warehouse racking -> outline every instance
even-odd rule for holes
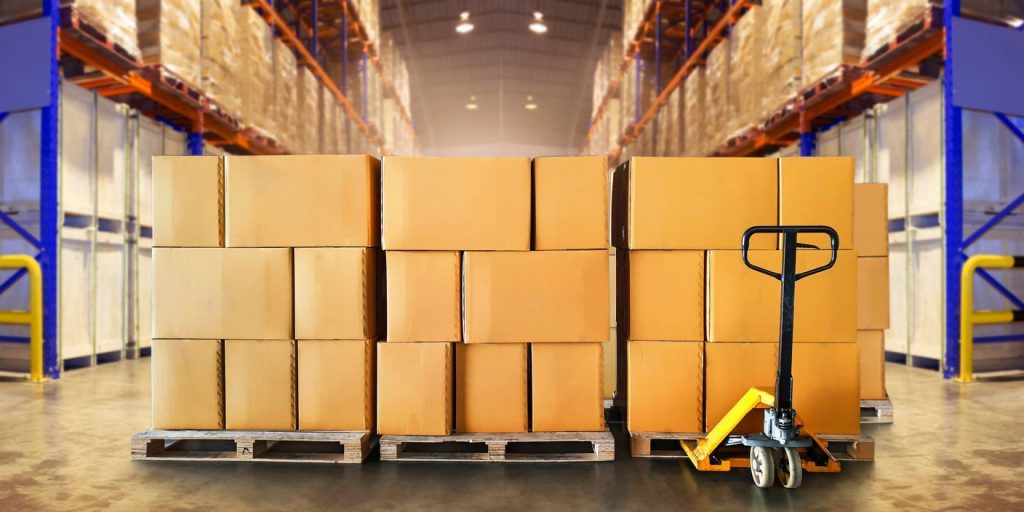
[[[964,259],[979,250],[1018,254],[1024,251],[1024,228],[1013,213],[1024,199],[1007,190],[1023,186],[1009,171],[1024,153],[1024,123],[1014,116],[1024,115],[1017,91],[1023,86],[1019,58],[998,50],[1024,46],[1021,21],[961,18],[960,0],[947,0],[923,10],[922,15],[858,65],[846,65],[804,89],[741,133],[715,143],[708,155],[728,156],[844,154],[858,156],[857,181],[889,181],[894,318],[887,345],[890,355],[914,365],[940,367],[947,379],[957,375],[959,367],[960,273]],[[653,0],[645,3],[634,34],[625,43],[625,53],[603,92],[595,91],[594,113],[583,152],[607,152],[613,163],[631,155],[653,153],[643,137],[658,140],[659,120],[673,93],[754,4],[745,0]],[[1024,341],[1024,330],[997,325],[988,335],[975,336],[974,343],[985,343],[990,362],[1020,363],[1024,356],[1014,341]],[[1021,279],[980,270],[977,279],[991,285],[991,295],[979,300],[991,309],[1023,309],[1024,303],[1003,282],[1024,285]],[[614,100],[634,103],[634,118],[623,120],[621,133],[606,149],[591,139],[607,125],[607,105]],[[655,91],[644,91],[642,73],[652,67]],[[631,66],[636,66],[635,85],[624,83]],[[675,74],[663,82],[666,61]],[[996,83],[1005,94],[985,93]],[[942,311],[942,323],[932,321],[936,310]],[[970,162],[971,172],[965,174],[965,160]]]
[[[93,365],[99,360],[138,356],[148,347],[146,290],[151,243],[149,156],[160,154],[278,154],[289,150],[271,137],[246,128],[202,91],[159,66],[144,66],[135,54],[80,16],[74,4],[44,0],[41,13],[7,20],[0,28],[0,38],[25,50],[0,56],[0,66],[9,69],[24,67],[24,80],[4,82],[5,101],[0,102],[0,152],[5,178],[0,216],[4,226],[1,244],[5,253],[28,252],[40,260],[43,277],[44,371],[49,378],[58,378],[66,361]],[[240,2],[255,10],[344,111],[347,147],[337,148],[343,152],[415,153],[415,135],[408,109],[408,98],[395,84],[379,49],[377,29],[368,26],[376,2],[349,0],[326,1],[248,0]],[[27,361],[27,341],[22,328],[3,326],[0,360]],[[371,85],[379,87],[398,121],[390,142],[379,128],[385,114],[372,108],[366,89]],[[16,272],[0,285],[3,303],[23,308],[27,291],[22,272]],[[348,94],[362,94],[358,103]],[[370,68],[376,71],[369,84]]]

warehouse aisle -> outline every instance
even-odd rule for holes
[[[696,474],[684,461],[630,459],[622,442],[616,463],[564,465],[383,464],[374,460],[363,466],[321,466],[131,462],[129,458],[129,436],[148,427],[150,359],[69,371],[62,380],[38,386],[17,382],[0,382],[0,496],[0,510],[192,510],[215,509],[278,510],[286,509],[407,510],[508,510],[653,510],[714,507],[729,509],[747,508],[928,509],[953,507],[1007,509],[1024,499],[1024,487],[1019,485],[1018,466],[1024,458],[1024,401],[1024,380],[979,383],[967,386],[941,380],[937,373],[888,364],[887,382],[896,408],[896,425],[868,427],[878,444],[875,464],[848,464],[840,475],[805,475],[804,487],[793,493],[777,488],[765,493],[753,487],[745,470],[726,474]]]

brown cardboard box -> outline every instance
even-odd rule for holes
[[[455,400],[456,431],[462,433],[510,432],[527,432],[529,428],[527,390],[527,344],[467,344],[457,343],[456,347],[456,396]]]
[[[531,345],[532,379],[532,431],[537,432],[574,431],[600,431],[605,429],[602,393],[603,378],[601,374],[603,364],[602,345],[598,343],[542,343]]]
[[[884,330],[860,330],[858,334],[858,342],[860,357],[860,400],[882,400],[888,398],[885,386],[885,377]]]
[[[292,339],[292,271],[291,250],[281,248],[257,249],[158,248],[153,250],[153,338],[252,339]]]
[[[373,249],[363,248],[295,248],[294,252],[295,306],[295,337],[299,339],[370,339],[376,336],[376,292],[375,253]]]
[[[628,388],[627,427],[630,432],[661,432],[694,433],[703,431],[704,342],[648,341],[630,341],[628,345],[629,383]]]
[[[887,257],[857,257],[857,329],[864,330],[883,330],[889,328],[889,261]]]
[[[629,340],[676,341],[704,341],[704,298],[704,251],[646,251],[630,250],[629,255]]]
[[[794,407],[810,431],[819,434],[855,435],[860,433],[859,381],[857,343],[799,343],[794,345],[793,361]],[[712,429],[750,387],[756,387],[774,394],[777,363],[777,343],[707,343],[706,348],[706,430]],[[733,432],[738,433],[760,432],[763,428],[763,412],[756,410],[749,414]]]
[[[607,342],[610,321],[608,308],[609,286],[608,254],[603,250],[587,251],[479,252],[467,252],[464,256],[464,339],[466,343],[516,342]]]
[[[628,228],[617,224],[613,230],[613,239],[617,246],[635,249],[740,249],[741,234],[753,225],[778,225],[778,167],[776,159],[764,158],[632,158],[628,165]],[[766,236],[754,239],[751,248],[770,249],[777,247],[772,237]],[[626,220],[616,215],[617,222]],[[616,200],[623,197],[616,191]]]
[[[854,187],[854,247],[859,257],[883,257],[888,256],[888,189],[886,183],[857,183]]]
[[[404,435],[449,435],[452,430],[452,345],[448,343],[377,343],[378,357],[377,389],[378,409],[377,420],[379,434]]]
[[[225,340],[225,364],[226,428],[234,430],[293,430],[297,429],[296,406],[296,349],[294,340]]]
[[[534,250],[601,249],[608,247],[607,171],[608,167],[607,157],[560,157],[538,158],[533,161],[534,210]]]
[[[437,158],[388,156],[383,159],[383,242],[385,250],[526,250],[530,249],[531,187],[530,161],[525,158]]]
[[[779,224],[784,225],[825,225],[834,228],[839,236],[840,249],[853,249],[855,245],[853,225],[854,183],[854,159],[850,157],[791,157],[779,159]],[[829,249],[830,243],[827,234],[807,234],[799,237],[800,242],[814,245],[821,249]]]
[[[358,431],[363,430],[373,430],[374,408],[376,342],[369,340],[298,340],[297,347],[298,425],[300,430]]]
[[[152,160],[153,214],[153,242],[156,247],[224,247],[224,188],[222,158],[212,156],[156,156]]]
[[[779,337],[781,282],[744,266],[741,251],[708,251],[708,340],[716,342],[777,342]],[[835,265],[829,270],[800,280],[795,287],[794,342],[855,342],[857,323],[857,259],[853,251],[839,251]],[[797,260],[797,272],[827,264],[831,251],[799,250]],[[781,270],[781,251],[749,251],[749,258],[752,263],[777,272]]]
[[[225,160],[226,192],[226,243],[228,247],[362,247],[379,245],[379,192],[380,162],[369,155],[288,155],[284,156],[228,156]]]
[[[152,340],[152,429],[224,429],[224,394],[222,386],[223,366],[222,344],[220,340]]]
[[[461,283],[461,254],[455,251],[387,251],[385,256],[387,269],[387,336],[389,342],[457,342],[462,340],[461,307],[462,296]]]

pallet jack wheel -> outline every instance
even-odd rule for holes
[[[770,488],[774,483],[776,471],[775,466],[774,455],[771,449],[759,446],[753,446],[750,451],[750,464],[751,474],[755,484],[761,488]]]
[[[794,489],[800,487],[802,480],[802,466],[799,452],[797,448],[783,448],[780,452],[778,459],[777,470],[778,478],[785,488],[790,489]]]

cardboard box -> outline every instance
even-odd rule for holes
[[[857,257],[857,329],[864,330],[883,330],[889,328],[889,307],[890,303],[889,284],[889,261],[887,257]]]
[[[526,250],[530,249],[531,187],[530,161],[525,158],[437,158],[388,156],[383,159],[383,242],[385,250]]]
[[[448,343],[377,343],[378,359],[377,388],[378,409],[377,420],[379,434],[406,435],[449,435],[452,431],[452,374],[453,364],[452,345]]]
[[[607,342],[610,321],[608,308],[609,284],[608,254],[603,250],[588,251],[478,252],[467,252],[464,256],[464,341],[470,343],[515,342]]]
[[[854,184],[854,159],[850,157],[791,157],[779,159],[779,224],[784,225],[825,225],[835,229],[839,237],[840,249],[851,249],[855,247],[853,224]],[[800,242],[814,245],[821,249],[828,249],[830,245],[828,236],[821,234],[807,234],[799,237]]]
[[[297,349],[298,426],[300,430],[352,431],[373,430],[374,408],[376,343],[371,340],[298,340]]]
[[[152,159],[153,215],[153,242],[156,247],[224,247],[224,184],[222,158],[213,156],[157,156]]]
[[[457,343],[456,347],[456,396],[455,400],[456,432],[465,433],[510,432],[525,432],[529,431],[527,388],[527,344],[467,344]]]
[[[152,429],[190,429],[211,430],[224,428],[224,392],[222,387],[223,365],[222,345],[220,340],[152,340]]]
[[[543,343],[531,345],[532,401],[532,432],[582,431],[606,431],[602,395],[602,368],[603,364],[602,345],[598,343]]]
[[[666,251],[630,250],[629,255],[629,340],[673,341],[703,341],[705,334],[704,302],[705,256],[704,251]]]
[[[296,406],[296,348],[294,340],[225,340],[225,364],[226,428],[234,430],[293,430],[297,429]]]
[[[857,183],[854,187],[854,247],[859,257],[883,257],[888,256],[888,185],[884,183]]]
[[[615,190],[615,200],[628,202],[627,216],[615,215],[616,225],[613,230],[613,241],[619,247],[635,249],[739,249],[743,232],[753,225],[778,225],[778,164],[776,159],[764,158],[634,158],[615,172],[625,172],[626,176],[616,179],[616,186],[625,186],[629,190],[624,195]],[[771,236],[754,238],[751,248],[772,249],[777,246]],[[614,210],[621,211],[621,207],[615,205]]]
[[[380,162],[367,155],[289,155],[285,156],[225,156],[226,194],[226,243],[228,247],[356,247],[379,246],[379,198]]]
[[[885,369],[884,330],[862,330],[857,333],[860,358],[860,400],[882,400],[888,398],[885,385]]]
[[[302,339],[370,339],[376,337],[376,255],[374,249],[362,248],[295,248],[294,252],[295,306],[295,338]]]
[[[629,384],[628,388],[627,427],[630,432],[660,432],[693,433],[703,432],[704,342],[646,341],[629,341],[628,346]]]
[[[279,248],[258,249],[158,248],[153,250],[153,338],[220,339],[292,339],[292,271],[291,250]]]
[[[794,407],[808,429],[816,434],[855,435],[860,434],[859,360],[857,343],[798,343],[794,345],[793,359]],[[707,343],[706,348],[706,431],[712,429],[751,386],[775,393],[778,343]],[[754,410],[744,418],[734,433],[759,432],[763,430],[763,411]]]
[[[458,342],[462,340],[461,304],[462,298],[461,277],[461,254],[455,251],[386,251],[387,279],[387,336],[389,342]]]
[[[608,197],[607,193],[608,177],[608,162],[605,156],[561,157],[537,158],[533,160],[534,214],[534,250],[599,249],[608,248]]]
[[[707,332],[709,342],[777,342],[779,334],[781,293],[781,282],[746,267],[740,251],[708,251],[708,309]],[[794,342],[855,342],[857,325],[857,259],[853,251],[839,251],[835,265],[829,270],[800,280],[795,287]],[[826,264],[830,257],[830,251],[798,250],[797,273]],[[749,258],[752,263],[777,272],[781,270],[781,251],[748,251]]]

